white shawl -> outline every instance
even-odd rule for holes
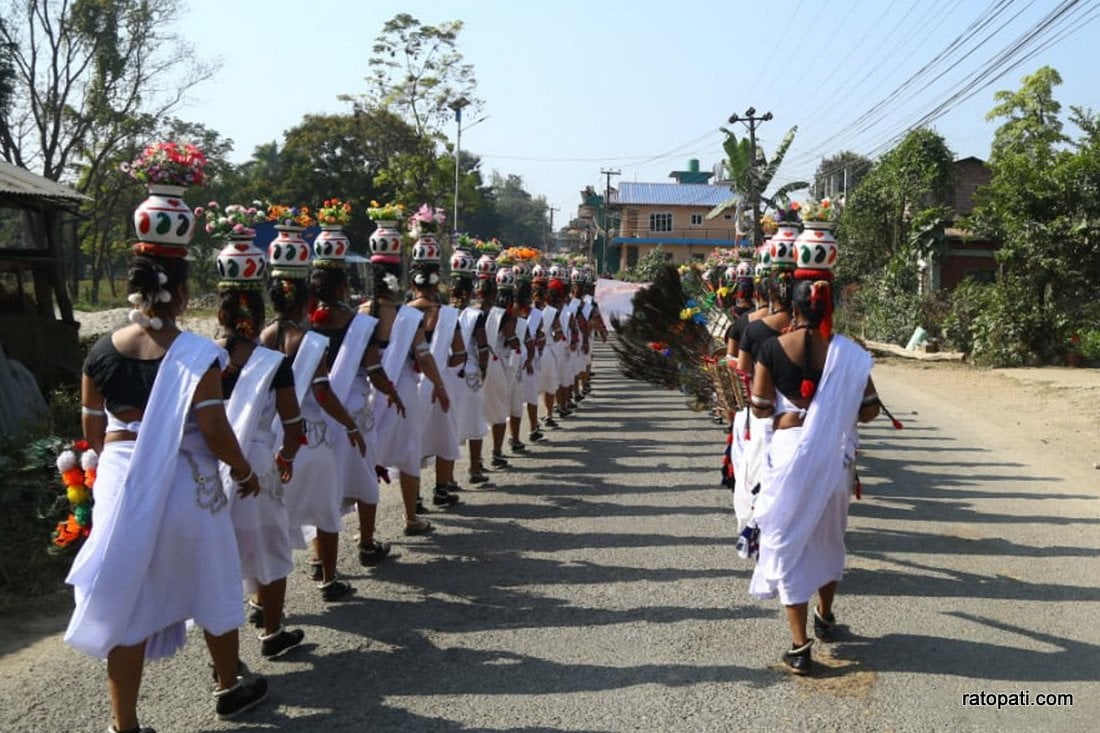
[[[363,356],[378,321],[375,317],[365,314],[357,313],[350,322],[340,349],[334,361],[329,375],[331,389],[338,400],[345,404],[349,396],[353,380],[362,361]]]
[[[787,569],[797,563],[833,491],[848,491],[845,450],[854,437],[860,402],[874,361],[867,351],[842,335],[834,335],[830,344],[821,381],[811,402],[802,428],[798,446],[782,465],[771,467],[769,485],[763,486],[755,504],[754,517],[760,529],[760,554],[756,570],[765,579],[774,583],[784,577]]]
[[[226,406],[226,415],[242,449],[246,453],[254,435],[258,419],[263,409],[265,395],[284,356],[281,352],[258,346],[253,351],[243,369]],[[235,494],[235,482],[231,479],[229,465],[221,464],[220,469],[222,486],[231,502]]]
[[[389,345],[385,350],[382,363],[386,375],[395,382],[400,378],[404,361],[408,356],[417,329],[423,318],[423,313],[418,309],[407,306],[399,307],[398,312],[391,330]]]
[[[158,541],[168,495],[176,478],[176,467],[186,422],[199,381],[215,362],[224,367],[228,355],[210,340],[184,331],[176,337],[161,362],[144,413],[152,420],[144,420],[135,443],[130,463],[112,515],[98,525],[77,556],[67,579],[82,600],[76,607],[65,635],[65,641],[81,652],[103,659],[116,643],[109,640],[110,631],[117,628],[120,615],[131,619],[141,588],[141,581],[148,569]],[[142,522],[127,522],[127,517],[144,517]],[[106,536],[96,538],[95,531],[108,532]]]

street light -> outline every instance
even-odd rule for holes
[[[462,109],[471,103],[464,97],[459,97],[448,106],[454,110],[457,130],[455,156],[455,169],[454,202],[452,217],[454,237],[457,237],[458,231],[458,212],[459,190],[460,162]]]

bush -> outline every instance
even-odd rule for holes
[[[920,319],[920,296],[891,287],[881,280],[861,288],[854,298],[856,308],[862,315],[862,330],[866,337],[873,340],[903,345],[908,341]]]
[[[1100,366],[1100,329],[1083,330],[1080,334],[1080,352],[1083,358],[1092,365]]]
[[[991,296],[990,291],[993,285],[983,284],[971,279],[966,279],[950,293],[950,306],[943,322],[943,335],[949,349],[969,354],[974,350],[974,323],[985,307]]]
[[[71,553],[52,553],[50,541],[54,526],[66,516],[69,506],[54,462],[63,445],[80,434],[79,398],[75,387],[57,389],[48,396],[49,414],[18,436],[9,436],[0,443],[0,614],[27,597],[57,591],[71,560]]]

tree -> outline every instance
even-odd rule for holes
[[[710,211],[706,219],[714,219],[730,209],[744,205],[751,210],[752,202],[744,199],[745,195],[754,192],[765,206],[777,210],[785,207],[789,201],[789,194],[809,187],[809,183],[804,181],[794,181],[781,186],[770,195],[764,194],[770,186],[792,143],[797,132],[797,126],[793,126],[786,134],[769,162],[761,147],[759,138],[754,151],[750,139],[746,137],[739,139],[734,132],[724,127],[720,128],[726,137],[722,145],[728,158],[722,163],[730,183],[730,189],[735,195]]]
[[[473,113],[481,109],[482,103],[474,94],[476,82],[472,65],[465,63],[463,55],[457,49],[458,36],[463,27],[462,21],[447,21],[435,26],[423,24],[408,13],[399,13],[385,23],[373,46],[370,61],[371,75],[367,80],[370,88],[367,94],[352,99],[365,108],[372,107],[394,112],[414,128],[418,137],[439,136],[444,124],[452,118],[451,105],[464,99]]]
[[[0,153],[8,162],[37,171],[50,180],[73,179],[78,160],[82,170],[98,170],[116,158],[145,120],[166,118],[178,107],[190,89],[213,74],[213,67],[198,61],[190,47],[168,29],[175,27],[180,3],[176,0],[5,0],[0,27],[0,54],[11,67],[9,105],[0,105]],[[51,215],[43,215],[30,222],[47,242],[60,264],[64,259]],[[58,270],[49,274],[49,286],[66,320],[72,320],[72,308]],[[79,174],[77,185],[92,185],[95,176]],[[52,303],[47,303],[44,310],[52,312]]]
[[[491,186],[500,223],[498,238],[506,244],[512,246],[529,245],[543,241],[548,225],[546,200],[543,196],[534,197],[524,189],[522,177],[509,173],[506,177],[494,171]]]
[[[880,158],[853,191],[849,189],[849,200],[843,211],[836,235],[844,253],[838,269],[839,277],[849,282],[885,276],[890,279],[890,286],[915,291],[917,280],[916,260],[920,254],[919,248],[934,246],[937,241],[936,226],[941,228],[948,215],[944,205],[952,178],[954,156],[942,136],[926,128],[909,132],[898,145]],[[914,236],[914,221],[918,224],[919,236]]]
[[[846,150],[822,159],[818,166],[814,176],[813,187],[816,196],[822,197],[826,196],[839,197],[845,193],[854,191],[862,179],[871,169],[873,162],[868,158],[852,151]]]
[[[1065,135],[1060,117],[1061,107],[1052,91],[1062,81],[1056,70],[1046,66],[1023,78],[1019,90],[996,92],[997,103],[986,118],[1004,120],[995,134],[989,161],[992,177],[990,184],[977,192],[977,205],[968,223],[977,233],[998,242],[997,260],[1003,265],[1003,276],[996,286],[1014,295],[1002,300],[1006,306],[1005,318],[1021,326],[1016,333],[1023,350],[1047,358],[1064,352],[1067,338],[1086,321],[1100,318],[1095,309],[1100,263],[1100,121],[1091,111],[1073,107],[1071,119],[1083,134],[1077,141]]]

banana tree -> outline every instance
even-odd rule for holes
[[[774,210],[785,208],[789,202],[789,193],[809,188],[810,182],[796,181],[785,184],[769,196],[765,195],[797,133],[797,126],[793,126],[786,134],[769,161],[759,146],[753,152],[750,138],[744,137],[739,139],[733,131],[725,127],[719,128],[726,136],[723,145],[728,160],[722,162],[728,175],[733,196],[712,209],[707,215],[707,219],[717,218],[729,210],[738,208],[744,203],[744,195],[755,189],[762,203]],[[756,159],[756,186],[752,185],[754,154]]]

